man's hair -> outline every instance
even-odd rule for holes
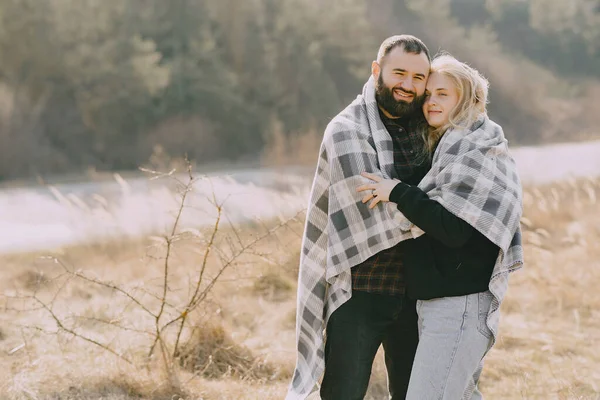
[[[402,47],[404,51],[408,53],[419,54],[424,53],[430,62],[431,62],[430,54],[428,49],[422,41],[416,37],[411,35],[395,35],[384,40],[379,49],[377,57],[377,61],[380,65],[385,58],[395,47]]]

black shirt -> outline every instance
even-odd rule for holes
[[[398,183],[390,194],[390,200],[398,205],[398,209],[414,224],[426,233],[418,238],[404,241],[397,246],[402,253],[402,260],[405,272],[406,292],[409,297],[416,299],[425,299],[472,294],[488,290],[489,281],[500,249],[482,234],[466,222],[450,212],[439,203],[430,199],[420,188],[404,183]]]

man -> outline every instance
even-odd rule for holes
[[[423,118],[421,109],[431,61],[427,47],[417,38],[407,35],[389,37],[381,45],[376,60],[372,64],[372,76],[357,99],[330,122],[325,133],[309,203],[300,264],[297,319],[298,361],[287,399],[304,399],[312,390],[324,371],[320,394],[323,400],[363,400],[367,389],[373,361],[380,344],[384,347],[389,387],[392,400],[405,398],[418,339],[417,316],[414,302],[405,296],[402,266],[397,244],[406,238],[389,216],[394,210],[379,208],[369,210],[354,189],[364,180],[359,173],[367,171],[417,185],[430,167],[424,151],[424,142],[417,129]],[[326,327],[326,341],[322,336]]]

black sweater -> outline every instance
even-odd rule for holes
[[[464,295],[486,291],[500,249],[483,235],[466,222],[445,209],[440,203],[430,199],[420,188],[401,182],[390,192],[390,200],[398,205],[398,209],[414,224],[426,233],[418,238],[404,241],[399,244],[406,276],[407,295],[414,299],[426,299]]]

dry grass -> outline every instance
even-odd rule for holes
[[[597,289],[600,281],[600,210],[597,198],[600,193],[599,181],[572,181],[528,190],[525,199],[526,226],[524,235],[526,242],[526,268],[512,276],[508,295],[503,307],[500,342],[490,354],[482,380],[482,389],[490,398],[513,399],[600,399],[600,293]]]
[[[181,366],[185,369],[204,377],[216,379],[228,377],[232,377],[244,380],[259,380],[268,381],[282,377],[276,366],[259,357],[254,356],[249,349],[236,343],[222,325],[217,325],[213,323],[194,327],[194,332],[188,342],[182,348],[178,356]],[[287,374],[284,378],[290,378]]]
[[[298,222],[261,244],[224,275],[200,311],[193,316],[195,331],[185,339],[179,365],[182,390],[174,391],[167,386],[157,359],[146,361],[144,352],[151,338],[137,332],[151,327],[139,312],[135,312],[130,303],[110,290],[72,281],[65,282],[62,297],[54,303],[54,311],[71,321],[76,329],[111,345],[134,362],[133,366],[100,349],[64,333],[50,335],[24,326],[37,326],[51,331],[54,322],[42,311],[18,313],[10,309],[22,305],[0,299],[0,390],[0,399],[93,399],[120,400],[143,399],[204,399],[271,400],[283,398],[294,364],[294,341],[295,277],[302,224]],[[600,399],[600,268],[600,210],[596,199],[600,194],[600,181],[578,181],[527,189],[525,199],[524,237],[526,242],[526,268],[512,276],[509,292],[503,307],[500,341],[489,355],[480,386],[487,399]],[[162,264],[156,246],[146,240],[64,248],[53,253],[70,265],[105,280],[126,286],[141,296],[157,286]],[[59,268],[48,260],[39,259],[40,254],[1,256],[0,289],[5,295],[36,290],[40,296],[52,296]],[[174,302],[188,290],[189,275],[197,269],[202,250],[197,244],[183,240],[173,254],[173,278],[170,284]],[[374,366],[368,400],[385,399],[385,370],[380,353]],[[243,232],[242,241],[255,236],[263,227],[256,226]],[[117,330],[105,321],[128,322],[129,331]]]

